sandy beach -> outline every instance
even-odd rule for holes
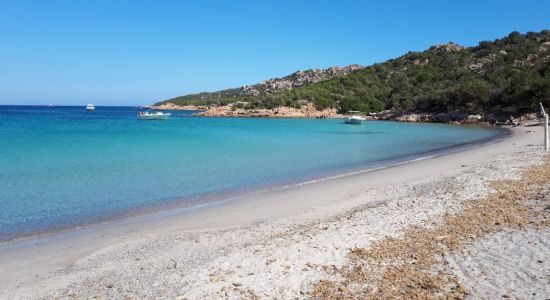
[[[150,299],[154,298],[201,299],[408,298],[485,298],[550,299],[550,161],[542,149],[542,127],[514,127],[510,137],[498,142],[447,155],[370,172],[306,184],[296,187],[255,192],[194,211],[176,211],[88,227],[52,236],[3,245],[0,250],[0,299]]]

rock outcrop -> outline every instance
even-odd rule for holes
[[[255,117],[278,118],[328,118],[343,117],[337,113],[336,109],[332,108],[322,110],[318,110],[311,104],[307,104],[300,108],[278,107],[271,109],[253,109],[237,108],[232,105],[221,106],[217,107],[212,107],[202,112],[196,113],[195,116],[210,117]]]
[[[498,125],[509,124],[519,124],[527,122],[537,121],[537,115],[532,113],[524,114],[516,118],[509,118],[511,116],[490,114],[486,115],[478,114],[469,114],[461,112],[438,113],[434,114],[430,113],[410,113],[390,111],[383,111],[383,112],[369,116],[368,119],[375,120],[385,120],[403,122],[427,122],[436,123],[459,124],[494,124]]]
[[[152,109],[161,110],[203,110],[208,109],[208,106],[187,105],[180,106],[170,102],[168,102],[163,104],[155,106],[151,106],[150,108]]]
[[[241,87],[239,94],[249,96],[256,96],[265,93],[272,93],[286,90],[290,90],[296,87],[302,86],[338,77],[344,76],[356,70],[364,68],[364,67],[356,64],[343,67],[331,67],[327,69],[311,69],[303,71],[298,71],[284,77],[265,80],[259,84]]]
[[[436,51],[454,52],[461,51],[465,49],[465,47],[464,47],[452,42],[450,42],[446,44],[439,44],[431,47],[429,50]]]

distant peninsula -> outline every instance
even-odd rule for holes
[[[491,41],[484,41],[473,47],[464,47],[454,43],[435,45],[422,52],[409,52],[398,58],[368,66],[352,65],[345,67],[332,67],[324,70],[314,69],[296,72],[285,77],[266,80],[258,84],[213,92],[186,95],[156,103],[153,107],[159,109],[199,109],[201,116],[250,117],[334,117],[351,110],[360,111],[375,118],[390,119],[402,121],[455,122],[499,122],[517,116],[538,111],[539,102],[550,108],[550,30],[522,34],[514,31],[504,38]]]

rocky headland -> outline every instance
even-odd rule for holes
[[[481,41],[477,46],[465,47],[451,42],[432,46],[424,51],[411,51],[399,57],[368,66],[355,65],[298,71],[284,77],[268,79],[256,84],[217,91],[186,95],[158,102],[154,108],[171,110],[175,109],[202,110],[196,115],[214,117],[281,117],[285,118],[336,117],[348,111],[362,111],[371,119],[391,120],[406,122],[470,123],[513,123],[532,116],[524,114],[539,111],[539,102],[550,108],[549,92],[550,30],[523,33],[513,32],[503,38],[490,41]],[[314,106],[319,112],[312,111]]]
[[[249,117],[272,118],[342,118],[346,116],[340,113],[334,108],[329,108],[321,110],[316,109],[312,103],[308,103],[298,108],[282,106],[270,109],[264,108],[250,109],[246,107],[247,102],[237,102],[221,106],[201,106],[193,105],[179,106],[172,103],[168,103],[158,106],[153,106],[150,108],[161,110],[200,110],[193,116],[206,117]],[[386,110],[381,112],[368,114],[364,116],[367,120],[379,120],[403,122],[419,122],[436,123],[459,124],[481,124],[485,125],[518,124],[537,120],[537,115],[534,113],[523,114],[515,117],[508,115],[458,112],[438,113],[408,112]]]
[[[357,70],[363,69],[365,67],[357,64],[353,64],[343,67],[335,66],[325,69],[316,69],[300,70],[284,77],[268,79],[256,84],[250,85],[244,85],[240,87],[227,89],[214,92],[206,92],[182,96],[157,103],[153,106],[160,107],[174,104],[178,106],[201,106],[206,105],[235,102],[235,100],[252,99],[263,96],[276,94],[281,92],[290,91],[296,88],[307,86],[316,83],[348,75]]]

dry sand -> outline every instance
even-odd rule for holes
[[[521,190],[505,190],[508,183],[525,181],[530,171],[544,172],[541,127],[513,128],[514,135],[501,142],[440,157],[362,174],[303,185],[298,187],[254,193],[194,212],[176,212],[155,217],[134,218],[121,222],[99,225],[51,237],[5,245],[0,250],[0,297],[7,299],[63,298],[104,298],[131,299],[154,298],[203,299],[345,297],[354,298],[415,295],[419,297],[527,298],[540,299],[550,298],[550,233],[547,222],[550,209],[548,194],[537,193],[521,185]],[[500,192],[509,195],[499,200],[509,208],[494,215],[487,204]],[[437,236],[441,231],[458,225],[463,218],[473,218],[467,224],[484,225],[482,232],[468,226]],[[501,225],[489,226],[486,219],[505,215]],[[516,226],[515,217],[527,213],[524,226]],[[536,218],[536,226],[528,222],[529,218]],[[410,258],[410,250],[419,255]],[[545,188],[544,183],[537,182],[539,188]],[[423,279],[411,283],[411,278]],[[388,286],[395,294],[387,293]]]

